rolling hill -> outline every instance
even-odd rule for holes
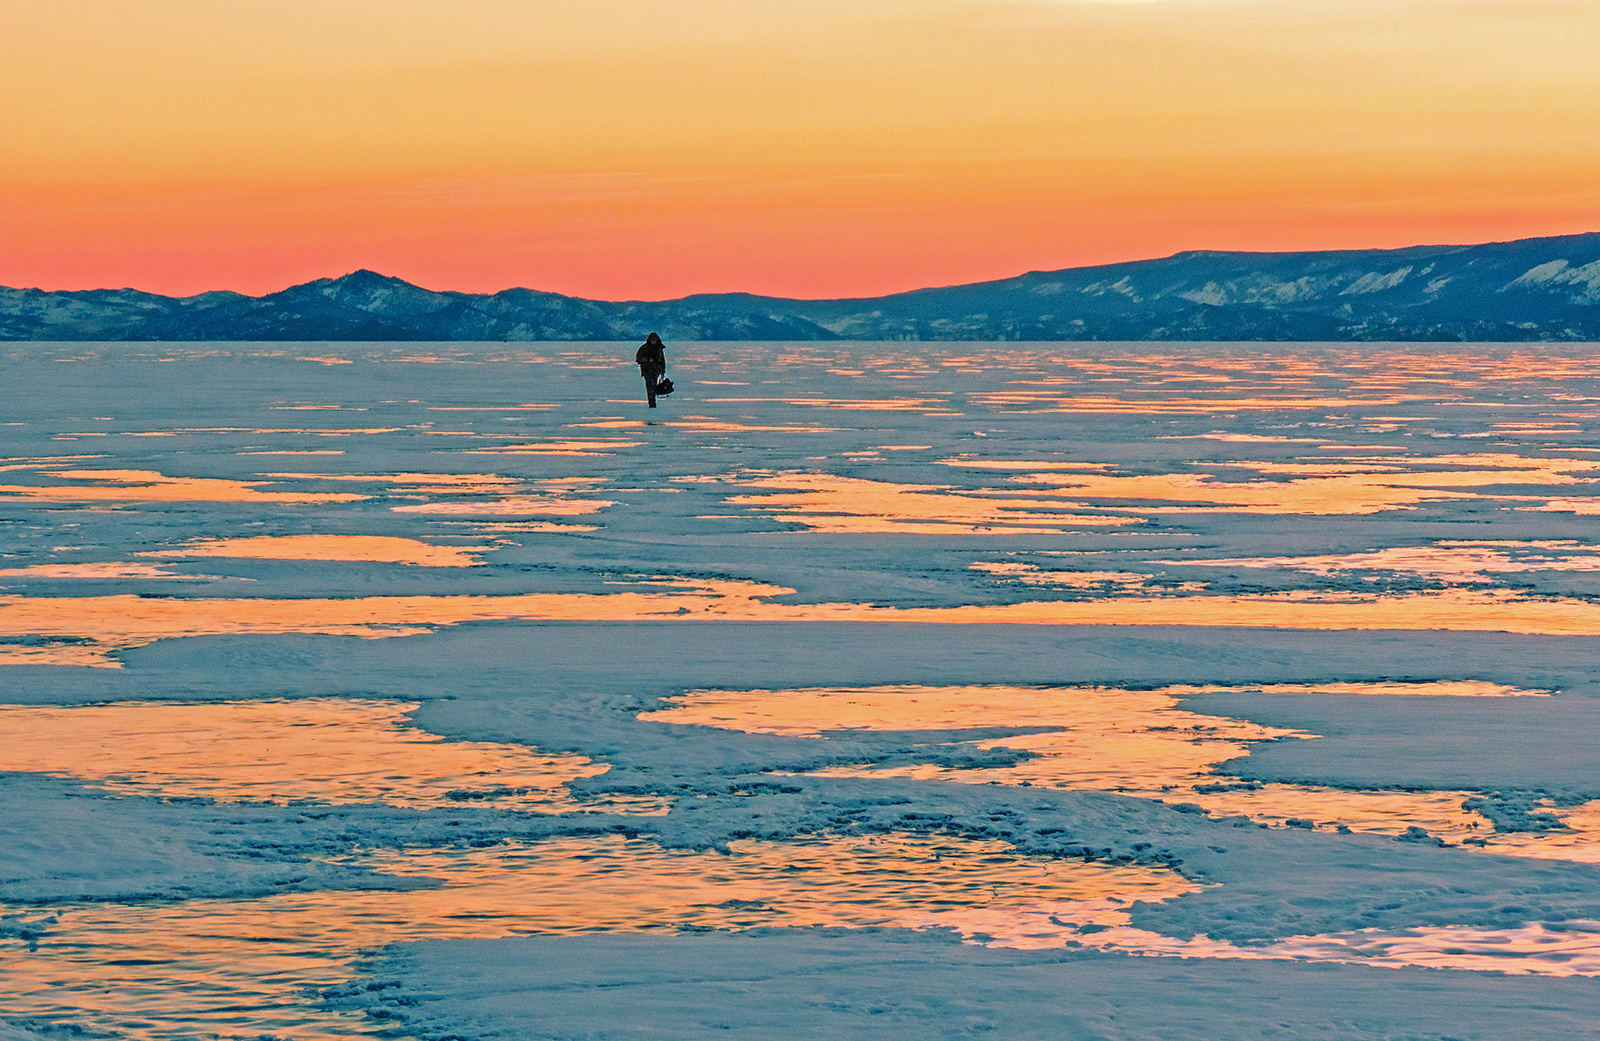
[[[1002,280],[857,299],[803,300],[736,294],[704,294],[660,302],[606,302],[518,288],[491,294],[431,291],[366,269],[256,297],[222,291],[178,298],[131,290],[52,291],[0,288],[0,340],[396,341],[636,340],[652,328],[671,340],[1089,340],[1486,341],[1600,340],[1600,232],[1478,245],[1304,253],[1184,252],[1167,258],[1027,274]]]

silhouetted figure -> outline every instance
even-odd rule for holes
[[[649,408],[655,408],[659,382],[665,374],[666,364],[664,346],[658,334],[652,331],[647,337],[646,342],[638,348],[635,356],[645,383]]]

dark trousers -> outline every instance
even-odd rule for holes
[[[646,387],[648,405],[651,409],[656,407],[656,385],[662,374],[658,369],[640,367]]]

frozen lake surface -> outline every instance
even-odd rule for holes
[[[256,1037],[846,1038],[1582,1037],[1600,1028],[1600,388],[1590,346],[875,344],[669,344],[676,394],[647,411],[630,344],[7,344],[0,436],[0,1039]]]

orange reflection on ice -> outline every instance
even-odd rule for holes
[[[54,910],[60,917],[32,951],[23,942],[0,945],[7,1015],[64,1016],[137,1040],[216,1034],[220,1024],[312,1041],[366,1035],[371,1021],[319,1010],[303,993],[348,981],[359,973],[358,960],[380,946],[420,940],[630,932],[675,933],[687,927],[735,930],[767,926],[876,926],[953,929],[969,937],[983,932],[1005,947],[1059,947],[1070,938],[1145,933],[1127,928],[1131,903],[1166,901],[1201,888],[1169,870],[1021,856],[1003,842],[888,834],[856,837],[825,836],[784,841],[734,840],[727,853],[668,850],[646,840],[610,836],[557,838],[478,849],[369,853],[348,861],[398,875],[442,879],[442,888],[389,892],[312,892],[246,900],[74,905]],[[1103,930],[1079,935],[1078,925]]]
[[[771,617],[785,616],[794,620],[996,623],[1072,625],[1168,625],[1328,630],[1412,630],[1489,631],[1553,635],[1600,635],[1600,605],[1583,599],[1555,597],[1525,598],[1499,591],[1449,590],[1399,595],[1321,593],[1304,591],[1232,596],[1128,597],[1102,600],[1046,601],[953,607],[901,608],[842,604],[798,605],[785,612],[777,604]]]
[[[47,580],[68,579],[105,580],[134,578],[138,579],[197,578],[208,576],[192,576],[163,570],[158,566],[146,564],[106,562],[107,563],[43,564],[17,568],[0,569],[0,577],[34,578]]]
[[[1134,572],[1045,570],[1036,565],[1019,562],[976,562],[968,568],[1029,585],[1094,590],[1138,590],[1145,587],[1151,576]],[[1204,590],[1205,585],[1197,583],[1183,583],[1178,589],[1184,591]]]
[[[728,497],[727,503],[750,506],[756,511],[801,524],[815,532],[845,533],[958,534],[1032,533],[1045,534],[1083,526],[1116,526],[1139,523],[1139,518],[1066,512],[1084,505],[1069,501],[987,497],[936,485],[908,485],[823,474],[793,474],[740,479],[743,486],[780,491]]]
[[[1550,690],[1521,688],[1480,680],[1443,680],[1439,681],[1384,681],[1296,683],[1275,683],[1244,685],[1172,685],[1161,689],[1179,696],[1203,693],[1328,694],[1352,694],[1365,696],[1444,697],[1550,697]]]
[[[796,433],[827,433],[834,432],[834,428],[797,424],[755,424],[705,418],[696,419],[692,418],[682,422],[670,422],[661,425],[676,428],[704,432],[773,432]]]
[[[1322,439],[1312,438],[1297,438],[1284,436],[1241,433],[1211,432],[1203,434],[1183,435],[1160,435],[1155,440],[1212,440],[1221,442],[1240,443],[1290,444],[1295,443],[1320,444]]]
[[[1315,478],[1277,482],[1223,482],[1204,474],[1173,474],[1130,476],[1098,476],[1091,479],[1048,479],[1055,475],[1030,475],[1029,482],[1058,486],[1061,492],[1079,499],[1112,499],[1094,505],[1128,507],[1135,503],[1144,512],[1183,512],[1202,508],[1237,513],[1325,515],[1354,515],[1413,508],[1419,504],[1481,497],[1472,494],[1401,486],[1398,482],[1375,476]],[[1049,495],[1057,493],[1008,490],[974,493],[1006,496]],[[1183,507],[1149,505],[1153,503],[1186,503]]]
[[[1427,399],[1412,395],[1371,398],[1320,397],[1144,398],[1091,395],[1077,396],[1025,391],[978,392],[970,396],[973,402],[1002,412],[1135,414],[1140,415],[1200,415],[1249,411],[1286,411],[1339,409],[1357,407],[1388,406]]]
[[[156,557],[201,558],[213,557],[257,559],[380,562],[432,567],[464,567],[482,564],[482,560],[467,549],[429,544],[415,539],[383,536],[321,535],[269,536],[195,541],[176,549],[147,552],[140,555]]]
[[[644,442],[614,440],[568,440],[504,445],[490,448],[461,449],[462,454],[472,455],[584,456],[607,455],[621,449],[642,446]]]
[[[391,507],[394,512],[428,514],[480,516],[510,515],[514,516],[537,515],[573,516],[592,513],[616,504],[610,501],[574,498],[564,493],[567,485],[605,481],[601,478],[580,477],[544,479],[532,483],[557,490],[558,494],[520,494],[528,484],[520,479],[490,474],[454,474],[395,473],[342,475],[324,474],[271,474],[275,477],[386,484],[393,487],[392,495],[402,498],[497,496],[502,498],[474,501],[425,502]]]
[[[266,456],[337,456],[346,454],[343,450],[274,450],[270,451],[241,451],[234,454],[243,457]],[[158,435],[140,435],[144,436],[160,436]]]
[[[1192,781],[1186,788],[1151,795],[1170,803],[1196,804],[1215,817],[1245,816],[1259,823],[1327,832],[1343,827],[1358,832],[1399,836],[1415,826],[1452,845],[1486,839],[1493,834],[1492,821],[1462,807],[1474,793],[1464,791],[1355,790],[1313,785],[1273,784],[1230,786],[1226,777]]]
[[[1067,470],[1084,470],[1097,471],[1109,469],[1109,464],[1052,460],[1039,461],[1021,460],[993,460],[956,457],[939,460],[942,465],[977,470],[1034,471]]]
[[[1406,475],[1403,483],[1411,486],[1444,488],[1507,485],[1564,485],[1594,483],[1594,479],[1574,476],[1600,469],[1600,463],[1590,460],[1527,457],[1508,453],[1474,453],[1430,456],[1381,456],[1353,455],[1314,461],[1275,462],[1269,461],[1242,461],[1232,464],[1265,473],[1366,475],[1391,473],[1403,467]]]
[[[735,930],[763,926],[879,925],[912,928],[950,928],[969,936],[996,928],[1014,934],[1021,921],[1040,926],[1059,941],[1079,924],[1111,924],[1135,901],[1160,902],[1202,888],[1169,869],[1125,866],[1022,855],[1004,841],[891,833],[870,835],[801,837],[782,841],[732,840],[727,854],[663,849],[647,841],[608,837],[550,840],[537,844],[495,848],[468,855],[377,854],[366,862],[385,873],[444,877],[455,884],[499,889],[498,908],[525,917],[522,929],[557,934],[678,929],[686,925]],[[1051,929],[1051,913],[1066,921]]]
[[[497,406],[426,406],[424,411],[459,412],[504,412],[527,411],[544,411],[558,409],[561,405],[554,403],[528,403],[524,404]]]
[[[485,501],[432,502],[390,507],[393,512],[435,515],[490,516],[520,516],[537,515],[560,516],[579,516],[595,513],[607,507],[615,505],[614,501],[582,499],[559,496],[529,496],[523,495]]]
[[[134,470],[41,470],[45,476],[64,479],[96,481],[101,484],[0,485],[0,500],[15,499],[40,501],[193,502],[312,503],[349,502],[369,498],[360,494],[260,491],[259,486],[275,482],[262,480],[249,482],[225,479],[169,477],[154,471]]]
[[[1497,833],[1484,837],[1482,847],[1488,852],[1540,858],[1572,860],[1600,864],[1600,800],[1591,800],[1574,807],[1558,807],[1546,798],[1537,808],[1558,818],[1562,828],[1543,832]]]
[[[376,638],[419,634],[437,626],[489,620],[566,621],[718,621],[958,623],[1069,625],[1169,625],[1334,630],[1414,630],[1493,631],[1556,635],[1600,635],[1600,604],[1574,598],[1522,599],[1504,592],[1455,590],[1394,596],[1297,592],[1226,597],[1200,596],[1139,597],[944,607],[902,608],[855,603],[779,604],[769,599],[795,590],[756,583],[707,579],[663,581],[647,592],[289,599],[234,599],[107,597],[0,597],[0,639],[0,664],[116,665],[108,653],[166,638],[200,635],[315,633]]]
[[[519,479],[492,474],[408,473],[352,474],[307,473],[271,473],[263,476],[276,478],[387,484],[409,489],[416,486],[426,486],[435,493],[469,494],[495,492],[520,485]]]
[[[212,430],[196,429],[192,431],[186,430],[180,432],[243,432],[257,434],[290,434],[329,437],[338,437],[362,435],[372,435],[398,432],[405,428],[394,427],[390,428],[216,428]]]
[[[574,524],[538,521],[503,522],[434,521],[433,524],[467,526],[477,533],[518,533],[541,532],[563,533],[586,532],[600,530],[598,525]]]
[[[1204,473],[1128,475],[1046,472],[1032,473],[1011,478],[1011,482],[1047,486],[1051,491],[988,490],[976,493],[1005,496],[1066,494],[1082,499],[1111,499],[1144,503],[1183,502],[1235,512],[1328,515],[1367,514],[1451,499],[1498,498],[1478,492],[1452,490],[1514,485],[1569,485],[1591,481],[1573,475],[1598,469],[1600,464],[1579,460],[1538,460],[1506,455],[1472,455],[1409,460],[1390,458],[1308,463],[1241,462],[1236,464],[1263,473],[1312,474],[1283,481],[1228,482]]]
[[[0,457],[0,472],[19,470],[35,470],[50,466],[79,462],[87,460],[108,458],[103,454],[56,456],[44,457]]]
[[[1243,816],[1272,825],[1331,831],[1340,828],[1397,836],[1416,826],[1450,842],[1487,837],[1493,830],[1488,820],[1462,807],[1470,792],[1355,791],[1326,787],[1237,781],[1211,773],[1218,763],[1248,755],[1251,742],[1316,736],[1182,709],[1178,696],[1202,692],[1414,694],[1497,696],[1503,691],[1533,693],[1469,680],[1433,684],[1360,683],[1278,684],[1247,687],[1175,686],[1146,691],[1100,687],[920,686],[693,692],[670,699],[671,707],[640,715],[640,720],[814,738],[854,731],[955,731],[992,728],[1050,728],[1042,732],[978,740],[978,748],[1026,750],[1032,757],[1004,767],[956,767],[934,764],[840,766],[814,771],[817,776],[895,777],[977,784],[993,783],[1073,790],[1103,790],[1196,805],[1217,816]]]
[[[683,421],[609,420],[571,424],[572,428],[589,428],[612,429],[662,427],[713,432],[739,432],[831,433],[835,428],[798,424],[757,424],[734,421],[706,416],[685,416]]]
[[[758,599],[794,592],[780,587],[732,581],[667,581],[641,584],[648,590],[602,594],[558,593],[503,596],[413,596],[346,598],[264,599],[150,598],[128,595],[96,597],[0,597],[0,634],[28,642],[0,643],[0,664],[60,664],[116,667],[108,652],[179,636],[296,633],[315,633],[377,638],[420,634],[436,626],[488,620],[591,621],[626,621],[686,617],[757,620],[767,608]]]
[[[664,800],[631,798],[577,802],[565,788],[572,780],[600,775],[610,768],[579,755],[545,755],[520,745],[447,740],[405,724],[416,702],[319,698],[217,703],[126,702],[91,706],[0,706],[0,770],[36,772],[81,779],[103,789],[130,794],[210,798],[225,802],[379,803],[420,809],[491,798],[497,807],[528,812],[559,813],[585,809],[665,813]]]
[[[888,686],[867,688],[823,688],[776,691],[697,691],[674,698],[674,706],[639,716],[645,721],[702,725],[748,732],[820,737],[831,731],[957,730],[1000,727],[1052,728],[1045,732],[981,741],[980,747],[1022,749],[1034,755],[1011,766],[971,769],[927,765],[823,771],[831,775],[898,776],[983,783],[994,781],[1068,789],[1160,792],[1165,787],[1191,784],[1218,763],[1248,754],[1248,742],[1314,735],[1182,710],[1176,697],[1161,690],[1140,691],[1100,687]]]
[[[1542,506],[1519,507],[1519,508],[1533,511],[1570,513],[1581,516],[1600,515],[1600,497],[1588,499],[1553,499]]]
[[[838,399],[830,398],[803,398],[729,397],[725,398],[708,398],[704,400],[728,403],[776,403],[794,406],[805,406],[841,410],[874,411],[909,411],[924,412],[930,409],[941,411],[947,409],[949,402],[941,398]]]
[[[1431,926],[1397,931],[1367,930],[1331,935],[1294,937],[1263,948],[1274,955],[1317,961],[1340,961],[1387,967],[1412,967],[1565,976],[1600,976],[1600,921],[1566,921],[1553,928],[1539,922],[1512,929],[1486,929],[1463,926]]]
[[[1200,567],[1281,568],[1325,575],[1354,570],[1379,570],[1403,572],[1442,579],[1483,581],[1489,574],[1537,571],[1587,572],[1600,571],[1600,548],[1573,541],[1445,540],[1431,546],[1387,548],[1360,553],[1324,556],[1152,561],[1151,563]]]

